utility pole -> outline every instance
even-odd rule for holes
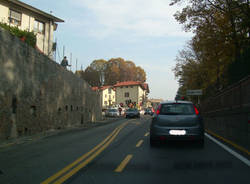
[[[70,53],[70,70],[71,72],[72,60],[72,53]]]
[[[65,55],[65,46],[63,46],[63,58]]]
[[[77,62],[78,62],[76,57],[76,72],[77,70]]]

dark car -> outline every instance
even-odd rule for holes
[[[144,115],[151,115],[152,116],[154,114],[152,110],[150,109],[145,109]]]
[[[157,110],[152,119],[150,130],[150,143],[153,147],[157,142],[161,141],[176,140],[185,140],[196,141],[202,148],[204,144],[204,127],[202,118],[198,110],[195,105],[191,102],[185,101],[174,101],[170,102],[164,102],[160,103]]]
[[[136,109],[129,108],[131,109],[127,109],[125,113],[125,117],[128,118],[140,118],[140,112]]]

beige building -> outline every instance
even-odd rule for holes
[[[51,59],[53,56],[53,35],[57,28],[57,26],[56,22],[64,22],[63,20],[52,15],[42,11],[29,5],[17,0],[0,0],[0,22],[5,23],[12,26],[17,26],[20,30],[34,31],[37,36],[37,42],[36,44],[38,49],[46,55],[48,55]]]
[[[150,98],[152,99],[148,99],[147,103],[149,107],[154,107],[152,108],[157,109],[157,106],[164,100],[162,99],[154,99]]]
[[[92,87],[92,90],[97,91],[97,89],[100,93],[101,102],[102,106],[103,109],[114,106],[115,104],[116,106],[116,93],[115,89],[111,86],[101,86],[103,87],[98,88],[100,87]]]
[[[126,107],[130,106],[128,105],[131,104],[135,104],[137,108],[141,109],[142,108],[146,106],[147,96],[149,92],[148,84],[136,81],[128,81],[124,82],[120,82],[113,86],[116,88],[116,103],[118,104],[122,104]]]

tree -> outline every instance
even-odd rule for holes
[[[112,85],[116,84],[119,80],[119,82],[126,81],[138,81],[145,82],[146,80],[146,74],[144,70],[140,67],[135,65],[136,64],[132,61],[126,61],[122,58],[113,58],[107,61],[103,60],[104,59],[94,60],[86,69],[81,77],[85,79],[89,84],[97,86],[108,85]]]
[[[176,77],[179,78],[180,89],[200,88],[204,89],[206,95],[213,94],[226,86],[230,83],[230,76],[233,72],[227,72],[232,64],[236,65],[236,60],[240,60],[242,54],[245,53],[249,45],[250,26],[249,21],[250,10],[249,7],[249,0],[236,1],[234,0],[188,0],[189,4],[180,12],[176,12],[175,17],[178,22],[184,25],[185,31],[191,31],[195,34],[191,41],[188,44],[188,49],[186,48],[181,51],[177,57],[177,63],[174,70]],[[184,0],[172,0],[171,5],[186,1]],[[243,62],[245,67],[250,66]],[[249,60],[249,58],[243,57],[247,60]]]

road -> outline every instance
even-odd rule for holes
[[[210,139],[206,137],[205,142],[205,147],[202,149],[191,143],[169,143],[152,148],[149,144],[149,134],[150,116],[144,116],[139,119],[119,119],[112,123],[88,129],[84,129],[66,132],[20,145],[16,145],[0,150],[0,184],[49,184],[47,183],[91,184],[99,183],[106,184],[116,184],[141,183],[145,184],[158,183],[169,183],[173,184],[178,183],[249,183],[250,167],[234,156]]]

